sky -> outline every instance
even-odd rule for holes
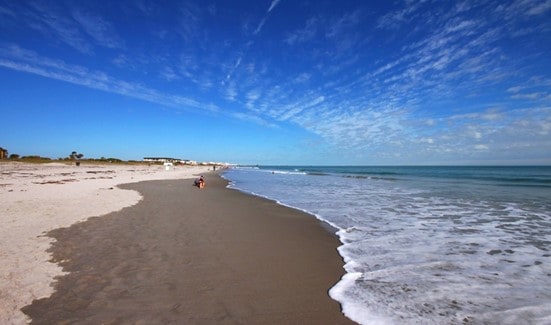
[[[494,165],[551,164],[551,0],[380,1],[346,0],[234,0],[126,1],[0,0],[0,146],[15,154],[63,158],[76,151],[89,158],[111,157],[134,161],[153,156],[243,164],[284,165]]]

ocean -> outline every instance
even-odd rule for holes
[[[551,324],[551,167],[378,167],[260,166],[231,168],[222,175],[230,182],[230,187],[252,194],[272,199],[284,205],[305,211],[333,226],[342,243],[338,250],[344,261],[346,274],[329,291],[329,295],[340,303],[346,316],[361,324]]]

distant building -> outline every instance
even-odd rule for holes
[[[8,157],[8,150],[0,147],[0,160],[5,159],[9,158]]]
[[[162,157],[145,157],[144,156],[143,161],[150,162],[172,163],[181,163],[185,164],[186,161],[189,161],[187,160],[183,160],[178,158]]]
[[[203,166],[228,166],[228,164],[226,163],[212,162],[199,162],[192,160],[175,158],[165,157],[144,157],[143,160],[144,162],[161,163],[165,164],[167,163],[187,165],[196,166],[200,165]]]

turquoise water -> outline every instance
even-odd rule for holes
[[[551,167],[359,167],[261,166],[230,169],[223,175],[231,182],[230,187],[275,200],[282,204],[306,211],[335,227],[342,243],[338,250],[345,262],[346,274],[328,293],[342,305],[344,314],[361,324],[551,324]]]

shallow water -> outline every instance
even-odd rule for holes
[[[262,167],[231,169],[223,175],[231,182],[230,187],[276,200],[282,204],[306,211],[336,227],[342,243],[339,251],[345,261],[347,274],[330,291],[331,296],[342,304],[344,313],[353,320],[365,324],[481,324],[551,324],[551,167]]]

